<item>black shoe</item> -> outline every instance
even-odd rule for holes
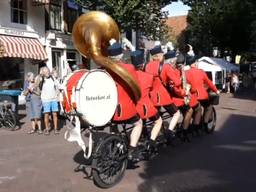
[[[208,131],[208,123],[203,123],[203,127],[202,125],[203,130],[207,133]]]
[[[165,136],[167,140],[167,144],[170,145],[168,144],[172,144],[173,141],[176,137],[176,133],[173,131],[168,129],[166,130],[165,131]]]
[[[157,153],[158,151],[158,149],[155,141],[150,139],[149,142],[149,150],[153,153]]]
[[[183,141],[186,142],[191,142],[190,139],[188,135],[189,131],[187,130],[183,130]]]
[[[156,142],[150,139],[146,145],[146,152],[144,156],[145,160],[149,160],[155,157],[158,153],[158,148]]]
[[[192,135],[196,137],[197,137],[201,135],[200,132],[200,125],[192,125]]]
[[[133,162],[139,162],[140,160],[140,152],[137,147],[131,147],[128,152],[128,160],[129,160]]]

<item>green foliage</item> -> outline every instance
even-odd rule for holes
[[[159,40],[166,39],[166,36],[168,36],[168,32],[167,28],[165,24],[165,20],[167,17],[167,12],[162,12],[161,8],[168,4],[172,3],[172,0],[76,0],[76,2],[80,4],[86,8],[90,10],[100,10],[104,11],[113,17],[114,20],[118,23],[119,27],[122,32],[127,31],[133,30],[138,31],[143,35],[149,39]]]
[[[235,53],[243,51],[248,50],[251,44],[252,38],[256,36],[253,28],[256,29],[255,18],[256,3],[255,0],[188,0],[183,0],[183,2],[191,7],[191,11],[189,13],[188,18],[189,28],[188,26],[187,37],[189,42],[199,49],[209,54],[213,46],[217,46],[223,49],[225,48],[229,48]]]

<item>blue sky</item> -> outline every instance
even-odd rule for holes
[[[169,11],[169,16],[175,16],[184,15],[188,14],[188,9],[189,11],[190,7],[183,4],[182,2],[178,1],[179,2],[174,2],[167,6],[162,9],[165,11]]]

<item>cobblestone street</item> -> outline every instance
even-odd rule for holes
[[[13,132],[2,129],[0,132],[0,192],[26,192],[30,191],[41,192],[73,192],[92,191],[133,192],[137,191],[144,192],[163,192],[212,191],[217,192],[253,191],[255,187],[256,137],[256,104],[252,97],[246,98],[248,95],[245,94],[235,98],[230,95],[222,95],[221,99],[221,103],[217,108],[218,117],[217,126],[215,134],[202,136],[198,138],[194,138],[191,143],[180,144],[176,147],[169,147],[160,149],[160,155],[148,162],[140,162],[138,168],[127,170],[123,180],[116,186],[107,190],[103,190],[96,187],[92,181],[84,178],[85,176],[83,172],[73,172],[82,158],[79,147],[75,144],[71,144],[64,140],[63,135],[65,130],[63,128],[60,135],[54,135],[53,132],[50,136],[40,135],[26,135],[29,125],[23,115],[21,122],[24,123],[21,130]]]

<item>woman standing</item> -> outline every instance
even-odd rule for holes
[[[36,125],[38,129],[38,134],[42,134],[41,121],[42,102],[41,101],[39,83],[39,76],[36,78],[34,78],[34,74],[32,72],[28,72],[26,78],[26,80],[24,84],[24,94],[26,97],[26,108],[27,114],[29,117],[31,121],[31,125],[32,127],[28,134],[32,134],[36,132]]]

